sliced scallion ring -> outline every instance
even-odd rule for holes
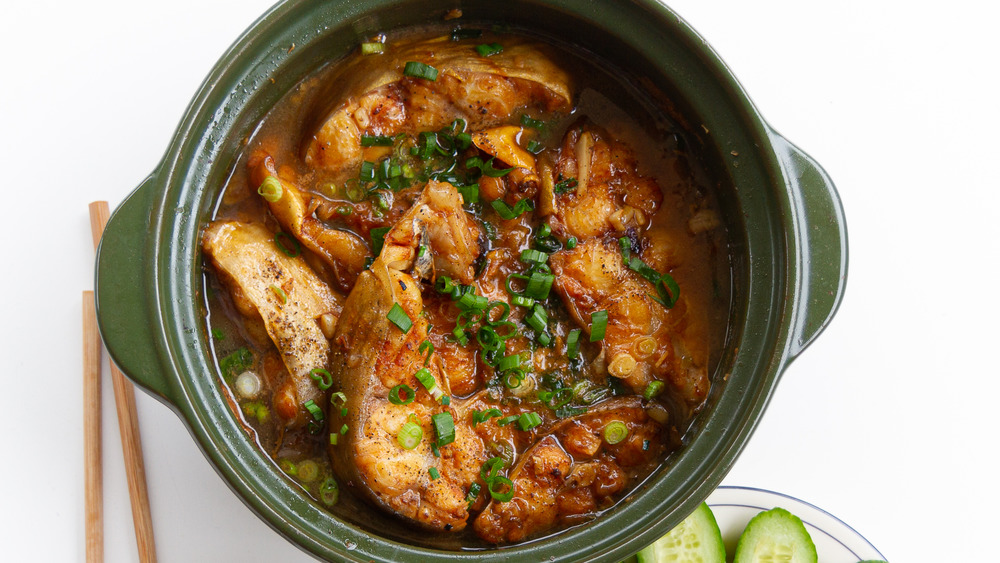
[[[316,382],[318,387],[322,390],[328,390],[332,385],[332,375],[327,370],[320,368],[316,368],[310,371],[310,377]]]
[[[605,441],[609,444],[613,445],[622,442],[628,435],[628,430],[627,426],[624,422],[617,420],[613,420],[604,426],[603,434]]]
[[[270,203],[275,203],[281,199],[283,192],[282,186],[279,180],[273,176],[267,176],[258,188],[258,194]]]
[[[414,422],[407,422],[402,426],[397,434],[397,441],[400,446],[407,450],[412,450],[421,442],[423,435],[422,427]]]
[[[443,412],[432,415],[431,419],[434,427],[437,438],[436,443],[439,447],[447,445],[455,441],[455,429],[453,415],[449,412]]]
[[[274,241],[279,250],[287,256],[293,258],[298,257],[301,253],[301,248],[297,240],[286,233],[278,231],[275,236]],[[283,238],[291,242],[290,247],[285,245],[282,241]]]
[[[403,74],[406,76],[421,78],[431,81],[436,81],[438,74],[438,70],[431,66],[421,62],[409,61],[405,63]]]
[[[608,320],[608,314],[606,310],[594,312],[591,316],[591,325],[590,342],[596,342],[601,340],[604,338]]]
[[[387,315],[387,319],[399,328],[403,333],[408,333],[413,324],[411,320],[406,313],[398,303],[394,303]]]
[[[405,384],[399,384],[391,389],[388,397],[391,404],[398,405],[407,405],[413,402],[415,397],[415,393],[412,388]]]

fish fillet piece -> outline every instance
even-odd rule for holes
[[[554,231],[564,236],[575,236],[580,240],[611,233],[623,233],[629,229],[647,225],[662,203],[663,195],[655,181],[639,174],[635,157],[625,144],[615,140],[596,126],[581,122],[567,130],[556,166],[543,177],[539,208],[544,215],[547,210],[553,215],[550,221]]]
[[[688,329],[686,302],[682,296],[673,309],[667,309],[651,297],[657,294],[652,284],[624,264],[618,245],[612,240],[592,238],[570,250],[562,250],[551,255],[549,262],[556,277],[554,286],[573,318],[589,335],[592,315],[599,311],[607,311],[608,319],[604,337],[602,341],[608,373],[623,380],[640,395],[653,380],[662,380],[674,398],[694,410],[706,400],[709,385],[704,335]],[[703,323],[693,323],[698,328]]]
[[[499,544],[517,542],[537,535],[571,518],[590,514],[613,503],[616,495],[629,486],[626,469],[644,464],[653,464],[664,451],[666,434],[662,425],[648,416],[640,398],[632,396],[609,400],[594,407],[587,413],[559,422],[534,445],[523,454],[508,475],[513,484],[513,499],[503,502],[493,499],[474,521],[474,529],[478,536],[486,541]],[[603,439],[604,428],[614,421],[622,422],[629,432],[622,441],[612,445]]]
[[[274,241],[275,234],[260,224],[221,221],[211,223],[203,234],[202,247],[224,283],[229,287],[235,299],[245,305],[239,309],[246,311],[248,305],[260,315],[269,336],[277,348],[294,384],[294,410],[275,408],[290,426],[297,427],[306,423],[310,417],[303,404],[311,399],[321,407],[325,406],[324,394],[309,375],[313,369],[327,369],[330,347],[324,328],[331,332],[342,308],[342,299],[309,268],[302,257],[289,257],[279,250]]]
[[[547,112],[568,111],[573,104],[569,77],[543,50],[515,38],[505,41],[503,53],[484,58],[475,51],[476,42],[454,42],[448,36],[408,43],[390,44],[385,55],[357,58],[347,65],[338,83],[339,88],[325,97],[336,100],[347,100],[334,109],[305,144],[304,158],[307,165],[332,172],[356,171],[362,161],[361,135],[390,135],[438,130],[458,119],[464,119],[472,131],[501,124],[521,111],[532,109]],[[438,70],[437,78],[433,81],[402,74],[409,61],[425,63]]]
[[[346,395],[346,416],[335,409],[331,414],[331,428],[348,427],[335,445],[330,446],[331,460],[342,481],[387,510],[415,523],[436,530],[462,530],[468,517],[467,492],[473,476],[482,462],[468,445],[475,435],[455,412],[455,405],[444,406],[436,399],[452,393],[441,357],[420,352],[419,347],[428,337],[429,322],[423,311],[420,277],[436,268],[453,273],[459,279],[472,277],[471,265],[479,253],[477,224],[461,207],[458,191],[448,183],[431,182],[414,204],[385,236],[384,246],[369,270],[363,271],[347,299],[333,339],[334,352],[331,368],[335,390]],[[431,445],[437,438],[432,416],[451,414],[455,433],[455,443],[439,446],[440,457],[434,455]],[[423,438],[413,449],[404,449],[396,440],[401,427],[411,420],[423,428]],[[415,391],[415,401],[403,406],[389,401],[390,390],[403,383]],[[397,305],[410,321],[402,327],[388,319],[389,312]],[[429,247],[424,256],[444,256],[442,264],[422,263],[417,251],[421,245]],[[423,368],[434,382],[435,393],[427,390],[414,375]]]

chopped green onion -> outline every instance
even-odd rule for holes
[[[501,358],[497,365],[498,371],[502,372],[521,367],[521,357],[517,354],[512,355],[508,355]]]
[[[431,442],[431,446],[432,454],[436,457],[441,457],[440,451],[436,442]]]
[[[281,300],[282,304],[286,304],[288,299],[287,295],[283,289],[273,284],[269,286],[270,290]]]
[[[418,353],[423,354],[425,350],[427,350],[427,354],[424,361],[424,366],[427,366],[430,360],[431,355],[434,353],[434,345],[430,341],[425,339],[421,344],[418,349]]]
[[[319,491],[320,500],[324,505],[329,506],[336,504],[339,498],[339,487],[336,480],[332,477],[328,477],[320,486]]]
[[[417,256],[419,257],[423,257],[426,255],[428,248],[426,245],[420,245],[418,248]]]
[[[299,463],[297,473],[297,477],[301,483],[310,483],[315,480],[319,473],[319,468],[315,461],[307,459]]]
[[[359,176],[359,180],[363,182],[373,182],[375,179],[375,164],[369,161],[363,161],[360,167]]]
[[[487,483],[496,477],[503,468],[506,462],[504,458],[496,456],[487,460],[481,467],[480,476],[483,481]],[[518,415],[514,415],[516,419]]]
[[[417,424],[413,422],[407,422],[402,426],[397,434],[397,441],[400,446],[407,450],[412,450],[421,442],[423,435],[422,428]]]
[[[330,433],[329,436],[329,444],[332,445],[338,445],[339,438],[339,434],[335,433]]]
[[[668,309],[672,308],[676,303],[680,294],[680,288],[674,279],[668,274],[662,274],[660,279],[656,286],[659,297],[658,301]]]
[[[490,44],[481,44],[476,46],[475,48],[477,52],[480,56],[487,57],[495,55],[501,53],[503,50],[503,46],[498,43],[494,43]]]
[[[463,294],[456,304],[462,309],[469,310],[484,310],[489,304],[489,300],[484,296],[477,295],[472,292]]]
[[[420,368],[414,375],[419,382],[429,391],[433,391],[436,387],[436,382],[430,371],[426,368]]]
[[[312,399],[306,401],[303,405],[310,413],[313,419],[318,422],[324,420],[324,414],[322,410]]]
[[[371,245],[373,255],[378,256],[381,252],[384,245],[384,238],[391,228],[389,227],[377,227],[371,229],[370,233]]]
[[[403,74],[407,76],[425,79],[431,81],[436,81],[438,74],[438,70],[431,66],[421,62],[409,61],[405,63]]]
[[[380,42],[362,42],[361,45],[361,51],[362,55],[367,55],[380,54],[384,53],[384,44]]]
[[[500,177],[504,176],[516,168],[514,167],[503,169],[496,169],[493,165],[494,158],[484,161],[479,157],[471,157],[466,160],[465,165],[467,169],[478,168],[482,174],[491,177]]]
[[[552,285],[555,279],[555,275],[537,271],[531,273],[524,292],[524,296],[533,298],[537,300],[545,300],[548,296]]]
[[[468,336],[464,330],[458,327],[456,327],[452,332],[455,339],[460,346],[466,346],[468,342]]]
[[[477,341],[484,350],[489,351],[499,351],[504,346],[503,341],[493,328],[489,326],[483,326],[476,333],[476,337]]]
[[[218,364],[225,378],[229,379],[236,376],[254,365],[255,359],[251,351],[247,347],[242,347],[224,357]]]
[[[342,435],[346,435],[347,431],[348,433],[349,428],[347,424],[343,424],[338,432]]]
[[[451,402],[450,396],[444,394],[441,398],[440,402],[443,406],[447,406],[450,405],[450,400]]]
[[[456,286],[448,276],[439,276],[435,283],[435,289],[440,293],[452,293]]]
[[[531,298],[518,295],[514,295],[511,300],[511,304],[515,305],[529,308],[534,306],[536,302],[535,300]]]
[[[317,382],[317,386],[322,390],[326,390],[330,388],[333,383],[331,374],[326,370],[321,368],[317,368],[310,371],[310,377]]]
[[[530,140],[527,144],[524,149],[531,153],[536,155],[540,153],[544,149],[543,145],[534,140]]]
[[[572,249],[576,247],[578,242],[576,237],[572,236],[567,239],[566,244],[566,248],[568,249]]]
[[[512,415],[502,418],[496,423],[500,426],[505,426],[514,422],[519,419],[519,415]]]
[[[541,417],[536,412],[528,412],[521,414],[518,420],[518,424],[521,430],[526,431],[538,426],[542,423]]]
[[[364,200],[366,196],[365,189],[360,185],[360,181],[356,178],[345,181],[344,188],[345,197],[352,202],[360,202]]]
[[[545,332],[540,332],[537,337],[537,341],[541,346],[546,347],[552,343],[552,339],[551,335]]]
[[[510,311],[510,307],[506,302],[500,301],[490,301],[485,309],[484,316],[486,323],[492,325],[503,322],[508,318]],[[493,310],[498,308],[502,309],[501,314],[495,318],[491,318],[490,313]]]
[[[479,201],[479,188],[478,183],[466,186],[458,186],[457,189],[463,199],[464,204],[471,204]]]
[[[482,487],[477,483],[471,483],[466,499],[470,507],[475,501]]]
[[[559,181],[554,185],[554,193],[559,194],[566,193],[572,191],[577,187],[578,183],[577,179],[573,177],[567,179]]]
[[[497,213],[502,219],[509,220],[513,219],[519,216],[523,213],[535,209],[532,200],[526,198],[520,200],[512,207],[502,200],[495,200],[491,202],[491,205]]]
[[[628,428],[624,422],[617,420],[613,420],[604,427],[603,434],[605,441],[609,444],[613,445],[622,442],[628,435]]]
[[[280,200],[282,196],[283,190],[281,183],[275,176],[267,176],[258,189],[258,194],[270,203],[274,203]]]
[[[212,328],[211,331],[212,338],[217,341],[221,341],[225,338],[225,334],[221,330],[217,328]]]
[[[486,421],[494,417],[502,417],[502,412],[496,408],[491,408],[484,411],[473,410],[472,423],[474,428],[478,424]]]
[[[591,325],[590,342],[596,342],[602,340],[604,337],[608,319],[608,314],[606,310],[594,312],[591,316]]]
[[[369,147],[376,146],[389,147],[393,146],[394,138],[390,136],[378,135],[379,136],[362,135],[360,142],[362,147]],[[384,162],[388,163],[390,161],[386,160]]]
[[[510,389],[515,389],[521,386],[526,374],[524,370],[520,368],[514,368],[505,372],[503,378],[503,382],[506,387]]]
[[[570,330],[567,336],[567,357],[571,359],[576,359],[579,353],[579,340],[582,330],[578,328]]]
[[[346,395],[342,392],[336,392],[331,395],[330,400],[331,404],[335,406],[339,405],[342,406],[346,405],[347,399]]]
[[[551,236],[552,232],[551,226],[547,223],[542,223],[538,229],[537,233],[536,233],[539,238],[545,238]]]
[[[532,249],[526,249],[521,252],[520,257],[521,261],[531,264],[542,264],[547,261],[548,257],[547,253]]]
[[[534,119],[526,114],[522,114],[520,121],[522,126],[527,127],[538,129],[544,129],[545,125],[545,122],[540,120]]]
[[[299,256],[301,253],[301,248],[297,240],[296,240],[286,233],[278,231],[275,236],[274,241],[279,250],[287,256],[293,258]],[[286,247],[281,241],[282,238],[288,239],[292,243],[291,248]]]
[[[432,480],[436,480],[440,478],[440,476],[439,472],[436,467],[432,467],[430,468],[429,468],[428,472]]]
[[[547,315],[545,309],[540,304],[536,304],[530,315],[525,318],[525,323],[538,332],[544,332],[547,326]]]
[[[663,382],[659,380],[652,380],[647,386],[643,393],[643,396],[646,400],[650,400],[657,396],[661,393],[665,386]]]
[[[336,212],[341,215],[345,216],[353,214],[353,207],[346,205],[341,205],[336,208]]]
[[[513,482],[509,479],[503,476],[497,475],[486,484],[492,498],[499,502],[508,502],[513,498],[514,490]],[[506,487],[507,491],[503,491],[501,487]]]
[[[388,397],[391,404],[398,405],[407,405],[413,402],[415,397],[415,393],[412,388],[405,384],[399,384],[391,389]]]
[[[406,313],[398,303],[394,303],[387,315],[387,319],[398,327],[402,332],[407,333],[413,324],[411,320]]]
[[[435,430],[437,438],[436,443],[439,446],[445,446],[455,441],[455,429],[453,415],[449,412],[443,412],[434,415],[431,417]]]

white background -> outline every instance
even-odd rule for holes
[[[671,3],[727,61],[771,125],[823,164],[843,196],[850,237],[850,271],[846,299],[830,328],[784,375],[766,415],[726,482],[781,491],[820,506],[854,526],[892,561],[970,561],[996,554],[997,422],[994,405],[1000,386],[996,361],[1000,246],[998,160],[1000,133],[998,77],[1000,8],[986,2],[739,0],[677,0]],[[92,287],[92,248],[86,204],[97,199],[119,203],[157,164],[187,103],[219,55],[269,4],[269,0],[90,1],[6,2],[0,12],[0,153],[3,256],[0,298],[3,460],[0,464],[0,539],[6,561],[83,561],[84,538],[80,315],[81,291]],[[306,561],[310,558],[263,525],[221,482],[173,413],[141,392],[137,396],[158,552],[162,561]],[[137,561],[110,381],[105,369],[103,426],[107,561]]]

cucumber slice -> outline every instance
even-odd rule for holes
[[[735,556],[735,563],[769,563],[773,562],[792,563],[817,563],[817,554],[815,546],[802,521],[796,516],[781,508],[775,508],[768,511],[762,512],[750,520],[738,541]]]
[[[642,550],[636,556],[639,563],[725,563],[726,555],[719,527],[711,510],[707,504],[703,503],[680,524],[655,542]]]

